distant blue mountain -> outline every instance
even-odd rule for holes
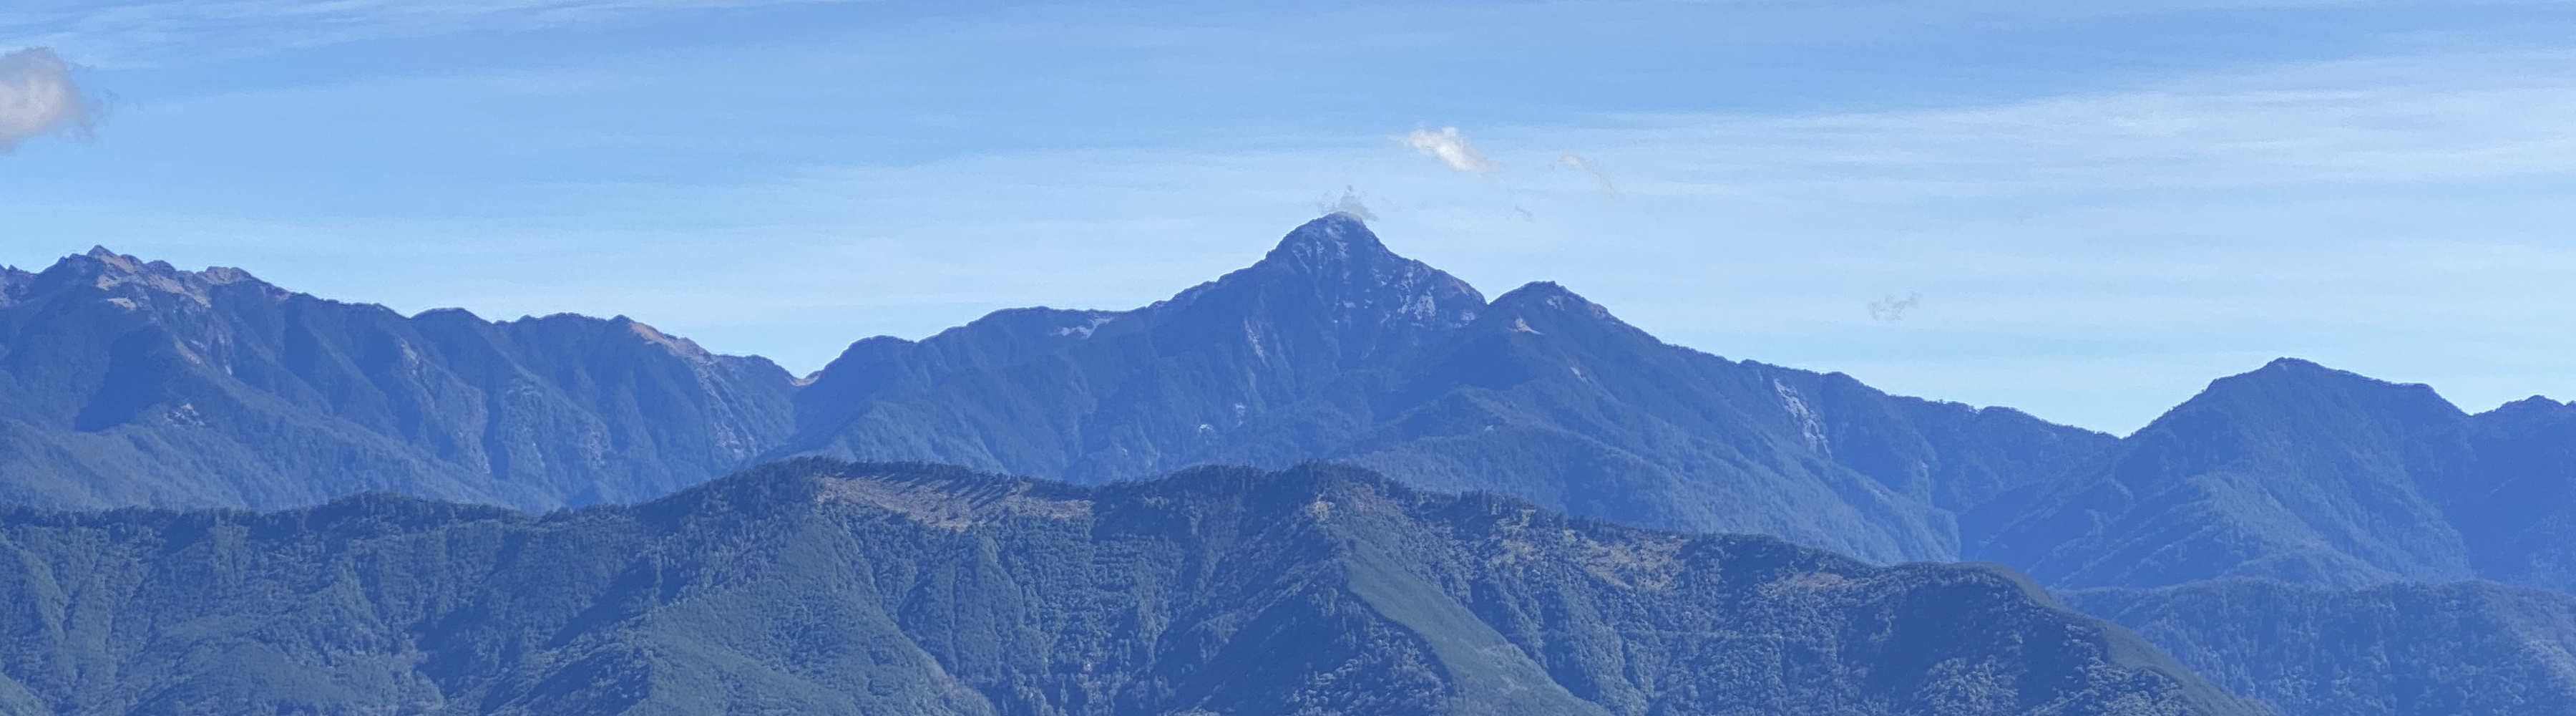
[[[2112,443],[2108,436],[2040,421],[2019,412],[1889,396],[1846,377],[1729,360],[1661,342],[1557,284],[1534,283],[1487,302],[1468,284],[1390,251],[1357,219],[1336,213],[1301,226],[1254,266],[1132,312],[1009,310],[916,343],[884,337],[857,342],[796,397],[800,434],[774,455],[819,454],[862,459],[922,460],[1085,482],[1146,478],[1197,464],[1237,464],[1276,468],[1319,457],[1365,465],[1420,486],[1511,494],[1576,514],[1654,526],[1763,533],[1881,561],[1958,558],[1960,515],[1990,496],[2055,475]]]
[[[1279,468],[1317,457],[1362,464],[1426,487],[1512,494],[1576,514],[1662,527],[1765,533],[1882,562],[1959,557],[1963,515],[1993,495],[2043,480],[2108,447],[2112,438],[2007,411],[1889,396],[1845,377],[1724,359],[1660,342],[1555,284],[1532,284],[1488,302],[1466,283],[1389,251],[1358,219],[1336,214],[1297,228],[1257,264],[1133,312],[1010,309],[923,341],[861,340],[804,386],[762,359],[717,356],[631,321],[560,316],[491,324],[456,310],[410,316],[286,292],[228,268],[189,273],[100,250],[0,284],[0,499],[53,507],[180,506],[290,507],[373,489],[534,509],[649,498],[761,460],[798,455],[939,462],[1085,483],[1148,478],[1203,463]]]
[[[1978,557],[2015,564],[2057,587],[2151,587],[2218,578],[2259,578],[2334,586],[2489,579],[2569,590],[2576,549],[2576,407],[2534,397],[2481,415],[2466,414],[2424,386],[2389,383],[2286,358],[2251,373],[2225,378],[2087,464],[2074,477],[2028,487],[1995,503],[2018,516],[1975,552]]]
[[[655,498],[735,469],[784,441],[792,431],[790,375],[763,359],[719,356],[630,320],[563,315],[493,323],[454,309],[404,317],[380,306],[340,303],[280,289],[233,268],[191,272],[98,249],[33,274],[13,270],[0,277],[0,501],[56,507],[209,506],[278,508],[372,490],[535,508]]]
[[[1890,396],[1843,376],[1726,359],[1661,342],[1562,286],[1535,282],[1488,301],[1467,283],[1390,251],[1359,219],[1336,213],[1299,226],[1256,264],[1135,311],[1005,310],[921,341],[863,339],[805,383],[761,359],[715,355],[630,320],[556,316],[494,323],[451,309],[410,316],[288,292],[229,268],[190,273],[98,249],[36,273],[0,271],[0,500],[52,507],[191,506],[292,507],[371,489],[536,509],[651,498],[765,460],[804,455],[933,462],[1096,485],[1218,463],[1278,469],[1314,458],[1350,462],[1435,490],[1500,492],[1579,515],[1651,526],[1770,534],[1875,561],[1985,559],[2018,566],[2057,588],[2143,587],[2249,576],[2332,586],[2484,578],[2565,590],[2576,583],[2576,407],[2538,398],[2469,416],[2423,386],[2394,385],[2290,359],[2226,379],[2127,439],[2047,423],[2018,412]]]

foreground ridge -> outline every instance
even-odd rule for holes
[[[1089,488],[935,466],[800,460],[762,467],[638,507],[604,507],[542,515],[378,495],[289,512],[10,512],[0,518],[0,590],[27,608],[0,613],[1,709],[14,713],[203,712],[1002,714],[1308,713],[1461,714],[1833,713],[1838,714],[2256,714],[2118,628],[2061,609],[2009,570],[1969,566],[1876,567],[1759,536],[1689,536],[1562,517],[1514,499],[1424,493],[1357,469],[1312,464],[1281,472],[1212,467],[1154,481]]]

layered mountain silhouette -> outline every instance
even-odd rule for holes
[[[1280,468],[1318,457],[1365,465],[1424,487],[1514,494],[1569,513],[1651,526],[1771,534],[1881,562],[1959,558],[1962,515],[1994,495],[2058,474],[2109,445],[2112,438],[2007,411],[1889,396],[1846,377],[1729,360],[1660,342],[1558,285],[1532,284],[1488,302],[1462,281],[1389,251],[1358,219],[1336,213],[1299,227],[1257,264],[1133,312],[1010,309],[918,342],[883,337],[859,341],[804,386],[761,359],[718,356],[629,320],[558,316],[492,324],[452,309],[412,316],[285,292],[230,268],[188,273],[99,250],[10,283],[0,319],[8,414],[0,499],[50,507],[221,506],[280,509],[370,489],[535,509],[649,498],[758,461],[801,455],[936,462],[1093,484],[1215,463]]]
[[[1888,396],[1849,378],[1729,360],[1658,341],[1561,286],[1531,283],[1488,302],[1462,281],[1388,251],[1358,219],[1336,213],[1300,227],[1256,265],[1133,312],[1009,310],[916,343],[883,337],[857,343],[797,395],[800,432],[783,453],[940,462],[1089,483],[1146,478],[1201,463],[1281,467],[1316,458],[1353,462],[1433,489],[1498,491],[1580,515],[1653,526],[1770,534],[1875,560],[1956,559],[1960,553],[1958,515],[1987,498],[2063,471],[2112,442],[2108,436],[2040,421],[2019,412]]]
[[[1660,342],[1564,287],[1536,282],[1491,299],[1441,271],[1392,253],[1356,218],[1334,214],[1299,227],[1254,265],[1135,311],[1007,310],[919,341],[870,337],[804,381],[760,359],[716,355],[631,320],[557,316],[491,323],[454,309],[410,316],[288,292],[229,268],[188,272],[99,249],[36,273],[0,270],[0,500],[49,508],[300,508],[368,490],[537,511],[654,499],[744,467],[803,456],[948,464],[1118,490],[1205,464],[1280,470],[1318,459],[1368,468],[1415,488],[1507,496],[1583,518],[1686,531],[1764,534],[1878,563],[1980,559],[2016,567],[2286,714],[2555,714],[2571,689],[2562,644],[2576,643],[2559,599],[2576,591],[2576,406],[2539,397],[2470,415],[2424,386],[2388,383],[2291,359],[2223,380],[2126,439],[2046,422],[2016,411],[1890,396],[1847,377],[1730,359]],[[605,698],[569,685],[651,663],[697,692],[710,680],[811,699],[791,708],[879,708],[830,700],[854,685],[753,676],[789,653],[707,651],[710,666],[656,662],[681,642],[585,641],[627,657],[567,651],[594,617],[548,616],[546,642],[476,642],[474,676],[387,666],[360,690],[474,695],[475,709],[547,710],[537,692]],[[290,531],[339,509],[449,515],[496,545],[559,534],[556,519],[375,498],[279,515],[140,513],[162,521]],[[875,634],[872,659],[925,659],[946,674],[904,676],[866,689],[965,714],[1022,709],[961,673],[946,651]],[[1565,674],[1546,655],[1613,648],[1514,631],[1478,611],[1578,702],[1622,713],[1698,713]],[[433,573],[442,590],[503,589],[496,580],[528,578],[489,561]],[[650,510],[592,509],[619,550],[676,497]],[[1675,667],[1673,646],[1622,642],[1623,657]],[[1088,692],[1027,713],[1085,713],[1109,696]],[[189,641],[164,639],[112,658],[164,660]],[[24,685],[49,699],[145,697]],[[1453,573],[1436,582],[1474,608],[1473,579]],[[1903,709],[1893,697],[1844,695],[1851,709]],[[1083,488],[1015,482],[1012,490],[1093,494]],[[363,683],[336,671],[296,683]],[[439,600],[529,599],[455,591]],[[1521,665],[1491,678],[1535,684]],[[2485,667],[2537,659],[2538,672]],[[45,515],[54,522],[144,517]],[[428,659],[416,643],[388,659]],[[1014,601],[1027,614],[1072,612]],[[1943,671],[1963,684],[1991,673]],[[1521,704],[1540,714],[1574,702]],[[634,615],[589,604],[582,614]]]
[[[2057,607],[2037,588],[1998,568],[1928,565],[1881,568],[1764,537],[1683,535],[1566,518],[1517,500],[1425,494],[1357,469],[1313,465],[1281,473],[1212,468],[1158,481],[1086,488],[937,467],[800,461],[774,465],[641,505],[536,515],[377,495],[284,513],[122,511],[71,515],[18,509],[1,516],[0,709],[15,714],[214,713],[1379,714],[1659,715],[1664,713],[2259,715],[2119,628]]]

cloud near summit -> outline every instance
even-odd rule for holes
[[[1441,161],[1456,171],[1478,174],[1491,174],[1499,170],[1499,166],[1492,162],[1455,127],[1445,127],[1437,132],[1419,128],[1398,138],[1404,145]]]
[[[0,54],[0,152],[12,150],[23,141],[52,133],[84,131],[98,119],[98,103],[71,78],[71,66],[48,48],[36,47]]]

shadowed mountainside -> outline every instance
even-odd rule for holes
[[[1159,481],[1086,488],[936,467],[801,461],[768,466],[635,508],[602,507],[545,516],[376,495],[285,513],[121,511],[78,515],[18,510],[0,516],[1,710],[23,714],[321,713],[1290,714],[2254,714],[2123,630],[2054,606],[2040,590],[2001,568],[1926,565],[1880,568],[1758,536],[1689,536],[1560,517],[1518,500],[1423,493],[1352,468],[1206,469]]]
[[[2240,694],[2270,702],[2282,716],[2531,716],[2576,713],[2576,615],[2576,595],[2480,582],[2441,584],[2394,584],[2358,589],[2336,589],[2259,580],[2225,580],[2148,590],[2112,589],[2077,591],[2064,596],[2072,606],[2126,625],[2204,675]]]

